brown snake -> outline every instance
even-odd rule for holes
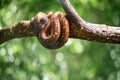
[[[69,23],[64,14],[60,12],[53,13],[55,14],[50,13],[46,15],[45,13],[40,12],[31,20],[30,25],[31,23],[31,28],[36,36],[37,36],[38,39],[43,46],[49,49],[56,49],[61,47],[67,42],[69,35]]]

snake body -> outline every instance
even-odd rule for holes
[[[49,13],[48,15],[44,13],[40,12],[31,20],[30,25],[31,23],[31,28],[36,36],[37,36],[38,39],[43,46],[49,49],[56,49],[61,47],[67,42],[69,35],[69,23],[64,14],[60,12],[55,12],[57,13],[51,14]]]

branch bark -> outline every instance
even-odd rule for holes
[[[9,40],[16,38],[29,37],[34,36],[34,35],[30,28],[30,21],[29,20],[27,21],[22,21],[17,24],[13,26],[8,26],[7,28],[1,29],[0,30],[0,44],[1,44]]]
[[[71,28],[70,31],[70,37],[73,38],[83,39],[91,41],[103,42],[104,43],[115,43],[119,44],[120,42],[120,27],[110,26],[108,26],[104,24],[95,24],[87,22],[80,17],[74,9],[70,3],[69,0],[59,0],[60,3],[65,11],[67,15],[67,17],[69,21],[71,27],[69,28]]]
[[[104,24],[95,24],[87,22],[80,17],[74,9],[70,3],[69,0],[59,0],[60,2],[60,3],[65,11],[67,15],[66,16],[70,24],[70,31],[69,36],[70,34],[69,38],[74,38],[87,40],[92,41],[94,41],[106,43],[113,43],[120,44],[120,27],[110,26],[108,26]],[[8,27],[4,29],[0,29],[0,44],[4,43],[6,41],[16,38],[29,37],[34,36],[34,34],[30,28],[30,22],[29,20],[27,21],[22,21],[17,24],[13,26],[8,26]]]

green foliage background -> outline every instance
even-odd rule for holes
[[[0,46],[0,80],[120,80],[120,46],[116,44],[106,44],[94,42],[84,41],[86,40],[70,39],[66,44],[66,45],[59,49],[55,50],[50,50],[46,49],[42,46],[41,45],[35,37],[31,37],[29,38],[24,38],[11,40],[1,45]],[[50,11],[57,12],[55,11],[60,11],[64,12],[58,1],[59,0],[0,0],[0,28],[2,28],[6,26],[15,24],[20,21],[23,20],[30,20],[37,12],[41,11],[46,13]],[[109,25],[111,25],[120,26],[120,0],[70,0],[72,4],[77,11],[79,13],[81,17],[90,22],[97,23],[103,23]]]

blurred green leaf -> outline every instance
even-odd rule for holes
[[[5,43],[0,46],[0,80],[119,80],[120,78],[120,71],[119,73],[120,67],[120,47],[119,45],[109,44],[105,44],[93,42],[85,41],[86,40],[71,39],[61,48],[57,50],[49,50],[44,48],[35,37],[30,37],[32,38],[24,38],[11,40]],[[59,0],[6,0],[1,0],[0,3],[0,28],[8,25],[12,25],[22,20],[30,20],[34,15],[40,11],[41,11],[46,13],[50,11],[57,12],[55,11],[60,11],[64,12],[58,1]],[[97,23],[101,23],[109,25],[113,25],[120,26],[120,1],[118,0],[70,0],[72,4],[82,18],[90,22]]]

